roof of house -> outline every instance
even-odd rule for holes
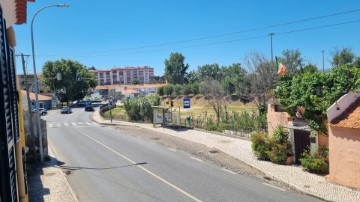
[[[43,101],[52,100],[52,97],[47,96],[39,94],[38,95],[38,99],[39,101]],[[30,99],[32,100],[36,100],[36,96],[35,93],[30,92],[29,95],[30,93]],[[21,90],[21,94],[24,95],[26,95],[26,91],[25,90]]]
[[[360,98],[359,98],[354,102],[339,116],[332,121],[331,120],[330,126],[342,127],[347,128],[355,128],[360,129]]]
[[[162,86],[164,86],[167,84],[148,84],[132,85],[126,85],[120,84],[122,85],[116,84],[118,85],[100,85],[96,86],[95,90],[96,89],[122,89],[126,87],[128,89],[136,89],[153,88],[158,88]]]

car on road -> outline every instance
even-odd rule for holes
[[[71,107],[67,106],[65,108],[64,106],[61,110],[61,114],[65,114],[66,113],[67,114],[72,113]]]
[[[85,111],[94,111],[94,109],[92,105],[88,105],[85,107]]]
[[[46,115],[47,115],[47,110],[44,108],[39,108],[39,114],[43,116]],[[34,109],[31,111],[35,113],[36,111],[36,109]]]

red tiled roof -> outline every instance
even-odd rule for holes
[[[53,99],[51,97],[39,94],[38,95],[38,100],[42,101],[51,100]],[[32,100],[36,100],[36,96],[35,93],[30,92],[29,95],[30,93],[30,99]],[[26,95],[26,91],[25,90],[21,90],[21,94],[24,95]]]
[[[349,128],[355,128],[360,129],[360,98],[358,98],[355,102],[350,105],[340,116],[333,120],[330,124],[330,126],[342,127]]]
[[[118,85],[100,85],[96,86],[95,90],[96,89],[124,89],[122,88],[134,89],[151,88],[158,88],[162,86],[164,86],[167,84],[149,84],[133,85],[128,85],[120,84],[122,85],[116,84]]]

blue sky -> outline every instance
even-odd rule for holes
[[[67,3],[70,8],[47,8],[38,14],[34,22],[34,35],[37,72],[41,72],[43,64],[47,61],[54,61],[62,58],[75,60],[89,67],[94,66],[98,69],[109,69],[114,67],[137,66],[152,66],[155,70],[155,75],[163,75],[164,69],[164,60],[169,58],[171,52],[180,52],[186,57],[185,62],[190,65],[189,70],[193,70],[202,65],[216,63],[220,65],[230,65],[234,63],[242,63],[245,56],[254,51],[262,52],[270,59],[270,40],[269,33],[276,33],[273,37],[273,48],[274,56],[278,56],[286,49],[299,49],[306,61],[314,64],[322,69],[322,50],[325,50],[325,68],[329,68],[330,52],[336,48],[351,47],[356,54],[360,56],[360,2],[356,0],[330,1],[320,0],[274,0],[270,1],[256,0],[249,1],[239,0],[151,0],[110,0],[98,1],[80,0],[72,1],[68,0],[56,1],[36,0],[35,3],[28,2],[28,24],[15,25],[15,29],[17,41],[16,52],[31,55],[30,24],[32,18],[36,11],[45,5]],[[305,19],[345,12],[354,11],[350,13],[309,21],[253,31],[242,32],[249,29],[260,28]],[[286,32],[330,25],[345,23],[354,22],[346,24],[305,31],[300,31],[287,34],[279,34]],[[17,73],[22,75],[21,60],[17,57]],[[26,61],[28,71],[32,72],[32,57]]]

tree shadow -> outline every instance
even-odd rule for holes
[[[41,163],[31,163],[27,164],[27,184],[29,200],[31,202],[45,202],[45,196],[50,195],[52,190],[45,187],[41,178],[46,178],[47,175],[50,176],[58,173],[50,172],[44,172],[44,169],[51,167],[57,168],[61,168],[65,174],[72,172],[70,171],[83,170],[101,170],[116,169],[148,164],[146,162],[141,162],[127,165],[110,167],[94,167],[72,166],[66,166],[64,162],[60,161],[53,157],[48,156],[45,162]]]
[[[41,178],[41,176],[45,175],[43,169],[48,167],[52,167],[58,164],[62,164],[64,163],[56,160],[58,159],[49,156],[47,158],[46,156],[46,161],[42,163],[41,162],[37,163],[30,163],[26,164],[27,168],[27,184],[29,200],[30,202],[34,201],[39,202],[44,202],[44,196],[51,194],[49,189],[44,187]]]

